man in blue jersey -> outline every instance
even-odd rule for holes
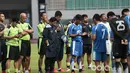
[[[93,17],[93,20],[96,25],[92,28],[92,40],[94,41],[93,54],[93,59],[95,63],[96,67],[96,73],[100,73],[101,65],[100,67],[100,62],[104,62],[104,66],[107,67],[108,67],[107,62],[106,64],[107,59],[106,48],[106,42],[108,35],[107,37],[108,33],[107,29],[104,24],[100,22],[100,15],[99,14],[95,14]],[[105,73],[109,73],[109,70],[106,70],[108,68],[105,68],[105,72]]]
[[[130,29],[130,13],[129,9],[123,9],[122,11],[122,15],[124,18],[124,19],[128,25]],[[128,61],[129,73],[130,73],[130,35],[128,38],[128,54],[127,61],[128,59],[127,63]]]
[[[77,14],[74,18],[75,20],[73,24],[69,27],[69,32],[68,33],[71,38],[72,38],[71,51],[72,58],[71,65],[72,69],[71,73],[75,73],[74,68],[74,63],[78,62],[77,61],[78,58],[79,72],[82,72],[81,58],[81,57],[83,53],[83,51],[82,46],[83,48],[82,43],[82,37],[80,36],[84,35],[82,32],[82,26],[80,24],[82,19],[81,15]]]

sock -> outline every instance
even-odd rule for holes
[[[72,70],[74,70],[74,61],[72,61],[71,64]]]
[[[122,73],[122,68],[119,66],[117,69],[117,73]]]
[[[66,64],[67,68],[70,68],[70,62],[67,62]]]
[[[15,69],[15,72],[17,73],[18,71],[18,69]]]
[[[75,63],[74,63],[74,67],[75,69],[77,64]]]
[[[7,73],[10,73],[10,69],[7,69]]]
[[[82,65],[80,60],[79,63],[79,69],[82,69]]]
[[[128,63],[122,63],[124,73],[128,73],[129,69],[128,71]]]
[[[128,66],[124,71],[124,73],[128,73],[129,69],[128,71]]]
[[[42,70],[39,66],[39,71],[41,71]]]

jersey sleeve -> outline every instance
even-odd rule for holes
[[[96,34],[96,30],[94,25],[92,28],[92,34]]]
[[[110,38],[114,38],[114,35],[112,29],[110,32]]]
[[[125,20],[129,27],[130,27],[130,15],[128,16],[127,17],[126,15]]]
[[[72,34],[73,31],[73,27],[75,26],[71,25],[68,29],[68,34]]]

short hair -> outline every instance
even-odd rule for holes
[[[48,20],[51,22],[57,21],[58,20],[54,17],[52,17]]]
[[[89,16],[87,14],[83,14],[82,17],[82,18],[87,17]]]
[[[55,17],[59,16],[63,16],[62,15],[61,11],[56,11],[55,13]]]
[[[47,12],[41,12],[40,14],[41,18],[43,14]]]
[[[109,16],[115,16],[115,13],[111,11],[107,13],[107,18],[109,18]]]
[[[129,9],[126,8],[122,10],[121,14],[124,15],[124,12],[129,12]]]
[[[18,19],[16,18],[12,18],[12,22],[18,22]]]
[[[93,19],[94,20],[95,18],[96,21],[100,21],[100,15],[98,14],[94,14]]]
[[[81,21],[82,20],[82,16],[79,14],[78,14],[73,18],[76,20],[80,20]]]
[[[3,14],[1,11],[0,14]]]
[[[105,16],[105,13],[102,13],[100,16],[101,19],[104,14]]]

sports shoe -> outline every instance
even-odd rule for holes
[[[6,73],[6,71],[2,71],[2,73]]]
[[[70,68],[66,68],[66,72],[69,72],[70,70]]]
[[[27,71],[26,69],[24,73],[29,73],[28,69]]]
[[[91,63],[88,67],[88,69],[91,69],[92,65]]]
[[[60,68],[57,70],[60,72],[65,72],[64,69]]]
[[[79,69],[79,72],[83,72],[83,70],[81,69]]]
[[[42,70],[38,70],[40,71],[37,73],[43,73]]]
[[[80,69],[74,68],[75,71],[76,69],[76,71]]]
[[[72,69],[71,73],[75,73],[74,69],[73,71]]]
[[[55,73],[58,72],[58,71],[55,67],[54,70]]]

